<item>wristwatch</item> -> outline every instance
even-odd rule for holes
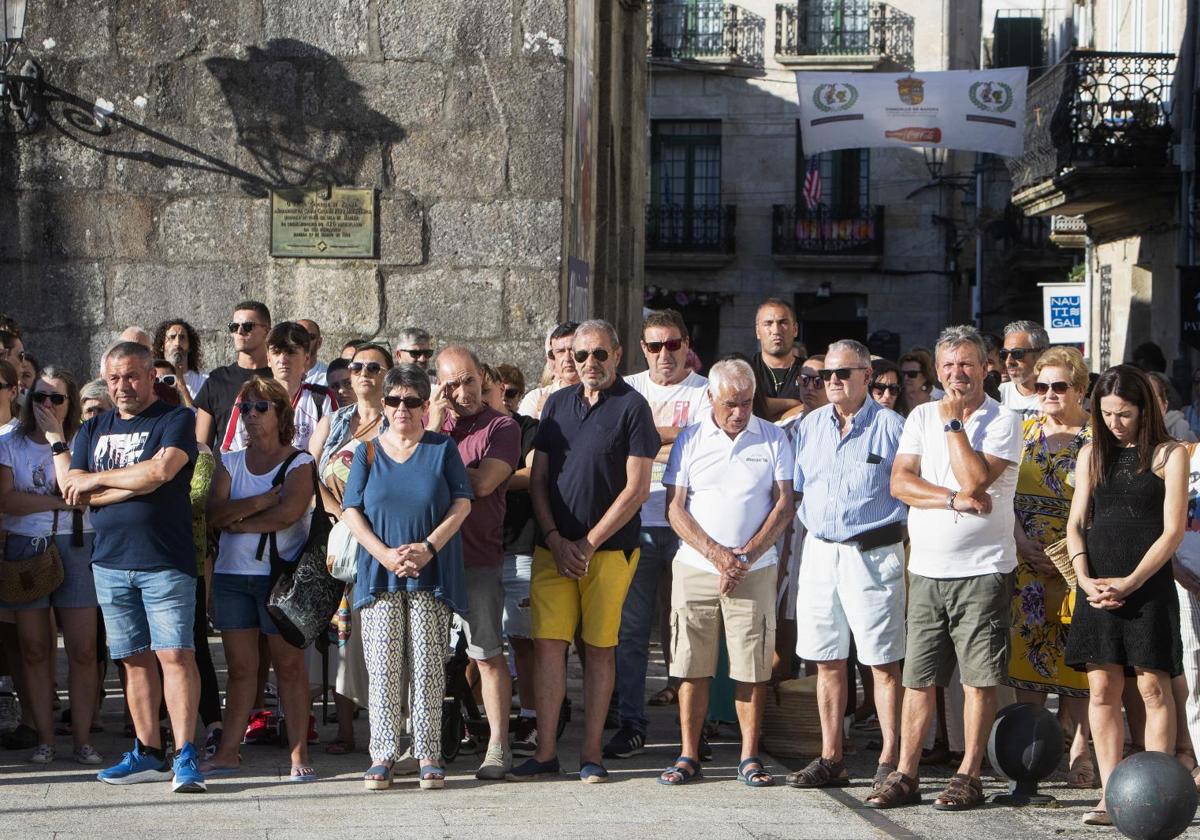
[[[963,423],[957,419],[951,419],[944,427],[944,432],[961,432],[965,429]]]
[[[56,456],[62,454],[69,453],[69,447],[64,441],[59,441],[51,444],[51,455]]]

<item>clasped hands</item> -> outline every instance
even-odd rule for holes
[[[432,559],[433,554],[423,542],[390,547],[378,559],[381,565],[398,577],[418,577],[421,571]]]
[[[1122,607],[1130,594],[1140,586],[1129,577],[1113,578],[1081,578],[1079,580],[1080,588],[1085,592],[1089,604],[1097,608],[1108,610],[1113,610]]]
[[[584,577],[587,573],[590,561],[596,550],[586,537],[573,541],[567,539],[555,530],[547,539],[547,543],[555,561],[559,574],[570,579],[578,580]]]
[[[708,559],[714,564],[720,574],[719,595],[726,596],[742,582],[751,569],[751,562],[746,558],[747,552],[745,547],[729,548],[718,546],[709,553]]]

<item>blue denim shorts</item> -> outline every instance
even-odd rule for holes
[[[279,631],[265,608],[265,602],[272,585],[270,575],[217,574],[212,575],[211,592],[211,615],[214,627],[220,631],[258,629],[266,635],[277,635]]]
[[[104,619],[110,655],[113,660],[124,659],[147,650],[194,650],[194,625],[196,590],[196,578],[176,569],[149,571],[128,571],[92,566],[96,592]]]
[[[53,538],[64,567],[64,581],[51,595],[33,601],[19,604],[0,603],[0,607],[16,609],[43,609],[51,607],[68,609],[77,608],[95,608],[98,604],[91,566],[91,555],[94,533],[88,532],[83,534],[83,546],[72,546],[70,534],[57,534]],[[46,549],[46,543],[44,539],[9,533],[5,542],[5,560],[23,560],[37,555]]]

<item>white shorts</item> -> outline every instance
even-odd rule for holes
[[[849,658],[852,634],[859,663],[876,667],[898,661],[905,657],[905,618],[904,551],[902,542],[862,552],[854,545],[821,541],[810,533],[805,539],[797,589],[797,655],[809,661],[829,661]]]

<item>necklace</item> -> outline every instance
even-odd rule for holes
[[[784,372],[782,379],[778,378],[775,373],[776,369],[772,367],[764,362],[763,366],[770,376],[775,394],[779,393],[782,387],[787,381],[795,364],[794,359],[793,362]]]

